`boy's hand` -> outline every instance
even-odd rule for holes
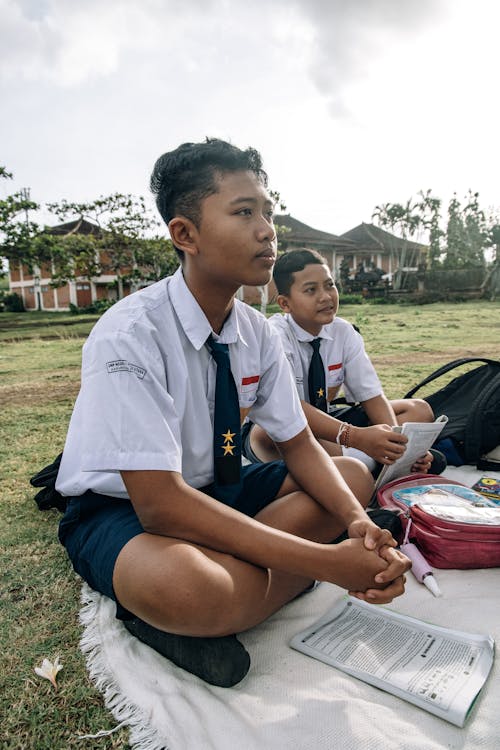
[[[394,431],[388,424],[380,424],[362,428],[358,427],[355,428],[351,427],[351,444],[356,448],[364,452],[378,462],[384,464],[391,464],[403,454],[406,448],[407,436]]]
[[[393,547],[388,546],[379,550],[379,555],[389,563],[386,568],[375,576],[375,581],[378,588],[370,588],[363,591],[348,591],[352,596],[370,603],[379,604],[389,603],[394,598],[404,593],[404,588],[406,580],[405,573],[411,568],[412,562],[400,550]]]
[[[348,590],[350,594],[368,602],[380,604],[389,602],[395,597],[401,595],[404,591],[405,578],[404,573],[411,567],[411,562],[399,551],[387,546],[378,553],[377,550],[368,550],[360,538],[352,538],[335,545],[335,564],[330,577],[324,568],[325,577],[321,580],[329,580]]]
[[[397,543],[387,529],[383,529],[378,526],[365,514],[365,518],[360,518],[352,522],[348,527],[347,531],[350,538],[362,538],[367,549],[380,551],[383,547],[396,547]]]
[[[418,459],[413,465],[410,471],[414,472],[427,473],[429,470],[433,461],[433,457],[431,453],[427,452],[424,456]]]
[[[411,560],[397,549],[397,543],[387,529],[381,529],[369,519],[356,520],[347,528],[350,538],[362,538],[366,549],[375,551],[388,565],[375,576],[374,581],[378,588],[370,588],[364,591],[349,591],[350,594],[368,602],[380,604],[390,602],[394,598],[404,593],[405,574],[411,567]]]

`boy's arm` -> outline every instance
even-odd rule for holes
[[[395,577],[401,575],[400,561],[392,548],[397,544],[388,533],[375,525],[369,518],[347,485],[334,463],[317,441],[310,430],[306,428],[293,439],[277,444],[290,472],[297,484],[335,517],[339,519],[351,538],[362,538],[367,549],[375,550],[390,563],[389,567],[377,580],[394,581]]]
[[[372,425],[377,425],[386,424],[392,426],[397,426],[397,421],[396,416],[391,404],[384,394],[381,394],[370,399],[361,402],[362,405]]]
[[[383,603],[402,593],[401,576],[408,567],[405,557],[394,558],[394,550],[368,549],[359,538],[338,545],[320,544],[268,526],[225,505],[186,484],[177,472],[142,471],[123,471],[122,476],[135,509],[146,532],[176,538],[223,552],[262,567],[284,571],[292,574],[331,582],[356,592],[366,591],[371,601]],[[349,515],[352,525],[356,519],[362,520],[363,511]],[[389,538],[385,531],[384,540]],[[385,589],[377,591],[376,586]]]
[[[358,528],[363,525],[363,537],[366,533],[368,546],[372,548],[388,543],[387,535],[380,536],[380,530],[370,519],[350,489],[332,460],[313,435],[310,429],[306,428],[291,440],[277,444],[291,474],[299,486],[325,508],[350,533],[350,527]],[[390,544],[396,544],[393,539]]]
[[[383,394],[363,402],[362,405],[369,418],[372,425],[380,427],[384,424],[396,426],[398,423],[394,410],[388,399]],[[378,458],[379,462],[387,464],[392,463],[404,452],[404,445],[407,441],[406,436],[391,431],[389,434],[392,445],[387,446],[387,450],[382,453],[383,458]],[[412,465],[412,471],[419,472],[427,472],[432,462],[432,455],[428,452]],[[366,433],[361,435],[362,442],[368,437]],[[355,445],[362,450],[369,452],[360,445]],[[361,428],[362,432],[373,428]],[[376,458],[372,453],[368,454]]]
[[[404,445],[407,441],[407,437],[394,432],[391,427],[392,421],[386,420],[368,427],[356,427],[351,425],[349,433],[349,445],[362,451],[380,463],[391,463],[404,452]],[[340,428],[343,422],[329,415],[306,402],[302,401],[301,403],[309,425],[315,437],[319,439],[335,442]],[[390,414],[381,405],[371,410],[373,415],[386,416],[390,418]],[[375,401],[381,397],[376,397],[365,404]],[[391,412],[390,403],[383,396]]]

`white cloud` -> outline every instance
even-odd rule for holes
[[[18,185],[31,185],[38,200],[83,200],[114,191],[146,193],[150,168],[158,154],[186,140],[198,140],[209,134],[227,138],[240,146],[253,145],[261,150],[274,187],[280,190],[294,215],[318,228],[339,233],[370,217],[376,203],[405,199],[430,186],[445,199],[455,190],[464,195],[469,186],[481,193],[488,205],[500,204],[495,171],[490,165],[496,153],[497,88],[496,36],[500,9],[488,0],[361,0],[255,0],[251,3],[231,0],[0,0],[0,42],[3,52],[0,73],[0,100],[7,115],[0,120],[1,162],[14,172]]]
[[[144,4],[131,0],[76,0],[47,0],[43,4],[33,0],[2,0],[0,7],[1,26],[0,39],[3,48],[9,51],[4,58],[1,71],[4,78],[13,79],[19,75],[30,80],[40,80],[67,87],[82,84],[89,79],[104,77],[117,70],[125,54],[147,50],[151,38],[158,40],[161,27],[155,21],[154,10],[162,11],[161,15],[165,16],[164,4],[145,0]],[[177,4],[172,3],[174,11]]]

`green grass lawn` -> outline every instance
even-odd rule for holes
[[[2,659],[0,682],[1,716],[0,747],[11,750],[66,750],[70,748],[127,748],[127,731],[121,730],[113,735],[94,740],[77,740],[76,736],[113,728],[117,723],[104,707],[100,694],[91,686],[78,645],[80,631],[78,620],[80,584],[57,540],[58,511],[39,512],[33,500],[34,492],[28,482],[29,476],[54,458],[62,448],[73,403],[79,387],[81,345],[97,317],[52,313],[1,314],[0,319],[0,401],[2,418],[0,432],[0,466],[2,523],[0,529],[0,563],[2,574],[0,636]],[[485,356],[500,359],[500,304],[476,301],[459,304],[436,304],[419,307],[396,305],[367,305],[345,306],[340,314],[359,326],[389,398],[398,397],[432,370],[454,358],[465,356]],[[37,677],[33,670],[46,656],[52,660],[58,655],[64,667],[58,677],[59,689],[55,693],[50,683]]]
[[[0,342],[9,342],[21,340],[26,338],[31,340],[35,338],[47,340],[66,338],[78,338],[87,335],[90,329],[99,316],[95,314],[91,315],[83,314],[76,315],[68,312],[58,313],[52,312],[39,311],[26,313],[0,313]]]

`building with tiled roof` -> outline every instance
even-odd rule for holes
[[[331,269],[338,275],[342,261],[347,261],[351,273],[355,273],[361,264],[367,268],[373,266],[380,269],[385,273],[391,274],[401,265],[415,268],[423,261],[427,249],[425,245],[402,239],[372,224],[362,223],[353,229],[340,235],[330,234],[311,227],[288,215],[276,215],[275,220],[276,225],[287,228],[280,241],[280,247],[286,251],[293,248],[310,248],[318,250],[326,259]]]
[[[428,249],[426,245],[409,240],[401,238],[373,224],[362,223],[340,236],[344,239],[353,242],[358,249],[358,256],[377,257],[376,266],[388,273],[393,273],[398,267],[417,268],[425,259]]]
[[[115,273],[103,273],[97,277],[90,279],[83,277],[75,279],[57,287],[51,285],[54,269],[49,263],[29,269],[25,264],[9,262],[9,286],[10,292],[18,294],[22,299],[26,310],[68,310],[71,304],[80,307],[86,307],[97,301],[107,299],[115,299],[117,295],[116,285],[117,277]],[[87,235],[102,236],[102,231],[99,226],[83,218],[79,218],[73,221],[46,228],[47,233],[58,236]],[[128,294],[130,290],[129,285],[124,285],[123,293]],[[102,250],[101,255],[106,253]]]
[[[426,246],[402,239],[372,224],[363,223],[340,236],[316,229],[285,213],[275,216],[275,223],[280,230],[279,235],[279,249],[286,252],[296,248],[309,248],[319,250],[336,276],[340,280],[340,267],[347,264],[351,279],[362,266],[366,269],[373,267],[380,269],[386,274],[393,274],[400,266],[416,268],[425,257]],[[70,302],[80,308],[99,300],[116,296],[117,274],[108,273],[92,279],[81,278],[54,289],[50,284],[52,276],[50,267],[35,269],[31,273],[27,267],[11,263],[9,270],[10,291],[18,293],[22,298],[26,309],[68,309]],[[67,236],[72,234],[101,235],[101,228],[82,217],[47,229],[51,234]],[[272,300],[276,292],[272,281],[265,289],[249,287],[240,290],[239,297],[252,304],[260,304],[262,300]],[[123,295],[133,291],[128,284],[124,284]]]

